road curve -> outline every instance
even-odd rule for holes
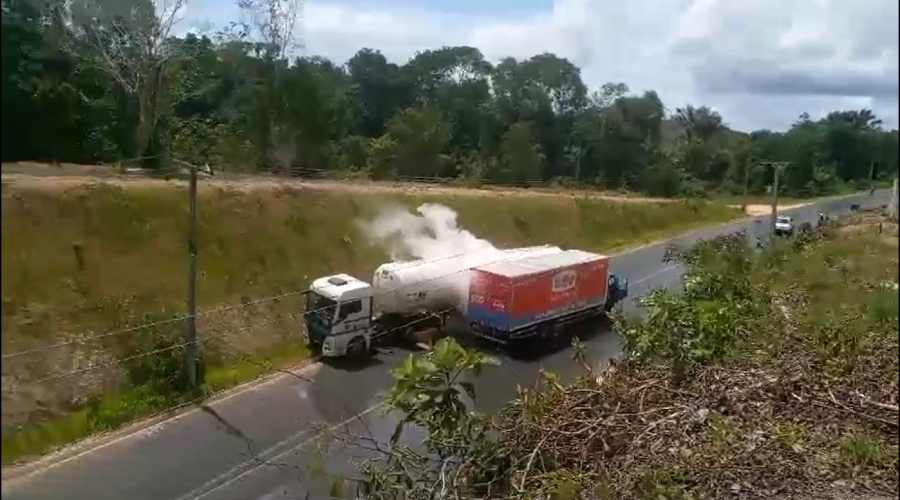
[[[176,417],[20,475],[10,479],[4,470],[2,499],[166,500],[222,499],[327,498],[331,482],[327,475],[353,476],[356,462],[371,454],[360,435],[383,440],[392,433],[398,417],[382,413],[379,396],[392,384],[388,369],[407,356],[403,351],[380,353],[369,366],[355,370],[340,370],[317,363],[304,374],[310,381],[282,374]],[[502,359],[501,365],[485,371],[476,381],[479,410],[494,411],[514,396],[517,386],[532,383],[540,369],[554,371],[567,379],[578,372],[566,350],[532,361]],[[612,257],[612,271],[629,279],[631,297],[624,306],[633,309],[635,299],[652,288],[677,286],[681,270],[661,262],[666,244],[656,244]],[[814,204],[784,211],[799,222],[814,221],[818,213],[846,213],[853,202],[869,208],[885,204],[891,199],[889,191],[822,200]],[[758,216],[709,230],[697,230],[670,241],[684,244],[743,229],[753,236],[767,237],[769,216]],[[620,351],[619,338],[610,332],[601,332],[587,340],[588,357],[599,367]]]

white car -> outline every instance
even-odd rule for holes
[[[788,216],[777,216],[775,223],[775,231],[776,235],[792,235],[794,231],[794,223],[792,218]]]

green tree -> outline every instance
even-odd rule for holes
[[[790,161],[782,181],[785,195],[813,196],[892,178],[898,171],[898,131],[886,129],[872,110],[836,110],[817,120],[804,114],[785,132],[730,130],[724,118],[709,107],[690,105],[668,113],[657,92],[632,93],[624,82],[610,82],[591,90],[582,80],[578,66],[550,52],[521,60],[506,57],[493,66],[476,47],[454,46],[422,51],[403,64],[388,61],[379,51],[363,48],[345,63],[314,56],[290,58],[297,45],[291,26],[297,19],[297,1],[239,0],[249,24],[236,23],[215,34],[176,36],[174,11],[184,0],[160,9],[147,0],[76,0],[71,23],[62,18],[68,7],[57,1],[3,0],[3,158],[79,162],[111,162],[142,155],[161,158],[170,155],[196,163],[215,163],[218,169],[279,172],[312,177],[333,169],[354,169],[378,177],[486,177],[498,182],[574,180],[604,189],[628,189],[669,196],[720,191],[763,195],[773,175],[760,161]]]

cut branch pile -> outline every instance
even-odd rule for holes
[[[516,448],[512,455],[527,458],[512,482],[519,490],[544,491],[560,468],[583,475],[579,482],[612,498],[692,496],[770,496],[841,484],[872,492],[897,492],[897,455],[898,423],[897,386],[853,385],[838,380],[826,381],[810,373],[809,363],[796,355],[773,363],[705,368],[687,386],[678,390],[670,385],[666,368],[619,364],[601,380],[586,376],[570,388],[548,384],[530,393],[498,419],[504,442]],[[881,351],[872,356],[893,358],[896,383],[896,351]],[[885,359],[867,359],[861,366],[880,367]]]

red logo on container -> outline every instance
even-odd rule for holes
[[[577,273],[572,270],[566,270],[555,275],[552,280],[552,292],[557,293],[564,292],[574,288],[576,286],[577,278]]]

